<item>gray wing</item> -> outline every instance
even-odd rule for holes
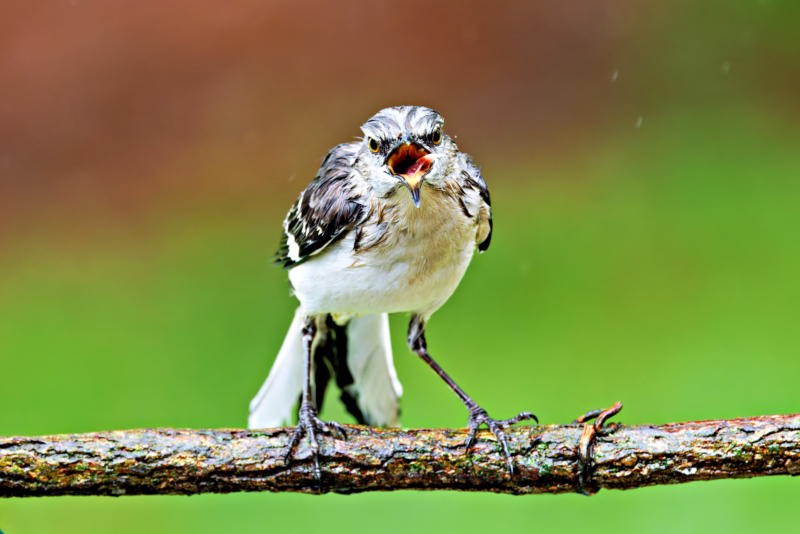
[[[465,183],[463,187],[472,189],[478,193],[485,204],[488,215],[489,232],[483,241],[477,244],[480,252],[486,251],[490,244],[492,236],[493,226],[490,195],[485,182],[481,174],[480,168],[476,166],[468,155],[464,155],[465,157],[464,165],[465,169],[463,172]]]
[[[287,215],[279,249],[274,262],[288,269],[305,261],[311,256],[322,251],[325,247],[343,237],[363,215],[364,206],[358,202],[358,197],[349,178],[360,143],[348,143],[337,146],[326,155],[316,176],[308,187],[300,196]]]

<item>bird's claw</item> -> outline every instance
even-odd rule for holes
[[[513,462],[510,455],[505,431],[512,425],[524,420],[535,420],[538,424],[538,420],[535,415],[529,412],[523,412],[512,418],[505,420],[497,420],[490,418],[485,410],[478,406],[469,409],[470,413],[468,424],[468,435],[465,443],[465,447],[468,451],[474,442],[477,431],[481,425],[485,424],[501,445],[502,449],[509,472],[513,478],[514,472]]]
[[[314,463],[314,470],[317,481],[321,484],[321,472],[319,464],[319,453],[320,447],[317,438],[317,432],[327,433],[332,434],[336,432],[340,433],[343,439],[347,440],[347,435],[344,428],[339,423],[334,421],[326,422],[319,419],[316,409],[311,402],[303,402],[299,410],[298,424],[291,437],[284,454],[284,460],[287,464],[296,445],[297,446],[304,435],[308,435]]]

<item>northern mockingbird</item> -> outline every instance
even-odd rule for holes
[[[335,377],[344,405],[360,423],[378,426],[399,426],[398,397],[403,393],[393,365],[388,319],[388,313],[411,312],[407,341],[410,348],[445,381],[469,410],[467,448],[472,445],[477,429],[485,423],[502,446],[509,469],[513,472],[504,430],[522,420],[537,418],[526,411],[508,420],[496,420],[467,395],[429,355],[425,335],[426,322],[447,301],[462,278],[476,247],[481,253],[489,247],[493,228],[489,192],[478,168],[443,131],[444,119],[436,112],[425,107],[403,106],[383,109],[362,126],[363,140],[339,145],[326,155],[316,176],[287,214],[277,261],[287,269],[293,291],[301,303],[266,382],[250,404],[249,428],[268,428],[290,423],[299,397],[299,422],[285,453],[287,459],[304,434],[308,434],[318,479],[320,475],[317,432],[345,432],[340,423],[320,421],[318,414],[328,382]]]

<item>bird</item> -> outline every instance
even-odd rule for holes
[[[347,437],[344,427],[335,421],[325,422],[317,417],[328,384],[334,379],[341,392],[341,402],[361,425],[399,427],[399,398],[403,392],[393,364],[388,314],[410,313],[407,341],[410,350],[429,365],[465,405],[468,411],[466,450],[470,450],[479,427],[486,425],[500,444],[508,469],[513,473],[506,432],[511,424],[537,417],[526,411],[506,420],[492,419],[429,355],[425,334],[429,318],[452,296],[476,250],[481,253],[490,248],[493,226],[490,195],[480,170],[443,130],[444,120],[438,112],[423,106],[397,106],[381,110],[362,125],[363,138],[334,147],[323,159],[319,171],[288,212],[275,262],[287,269],[291,288],[300,303],[268,377],[249,406],[248,429],[261,429],[291,424],[296,407],[298,421],[284,453],[287,463],[304,435],[308,436],[317,480],[321,480],[318,432]]]

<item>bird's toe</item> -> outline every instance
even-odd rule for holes
[[[474,443],[477,431],[482,425],[486,425],[500,445],[510,474],[513,478],[514,472],[514,466],[508,446],[508,441],[506,433],[510,426],[524,420],[534,420],[538,423],[536,416],[529,412],[522,412],[516,416],[505,420],[497,420],[489,417],[486,411],[477,406],[470,410],[470,415],[468,423],[468,435],[465,443],[465,447],[468,451]]]
[[[321,446],[317,437],[317,433],[327,433],[331,434],[338,431],[346,440],[346,433],[342,425],[335,421],[327,422],[322,421],[318,416],[316,410],[312,404],[308,403],[303,403],[300,408],[298,425],[294,430],[284,453],[284,459],[287,464],[291,457],[293,450],[297,447],[304,436],[308,434],[309,440],[309,445],[314,465],[314,471],[315,477],[321,486],[321,470],[319,460]]]

